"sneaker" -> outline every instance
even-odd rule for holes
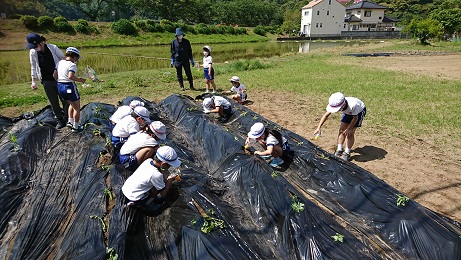
[[[76,128],[72,128],[72,132],[77,133],[82,132],[84,129],[85,128],[81,125],[80,125]]]
[[[336,150],[334,154],[335,157],[339,157],[343,154],[343,150]]]
[[[348,153],[344,153],[340,156],[340,160],[341,159],[345,161],[349,161],[350,159],[350,154]]]
[[[283,159],[279,158],[275,158],[268,164],[272,167],[276,167],[284,163]]]
[[[61,119],[62,120],[58,120],[56,125],[56,129],[60,129],[66,126],[65,122]]]
[[[269,155],[263,155],[261,156],[259,157],[266,160],[267,159],[269,159],[273,156]]]
[[[212,93],[215,94],[216,94],[216,91],[214,89]]]
[[[69,122],[68,121],[66,125],[67,127],[72,129],[73,128],[73,124]]]
[[[205,93],[209,93],[209,90],[206,90]]]

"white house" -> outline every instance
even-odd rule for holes
[[[398,20],[387,17],[384,14],[385,10],[389,8],[382,6],[365,0],[350,6],[346,8],[346,13],[344,21],[344,31],[393,31]]]
[[[344,30],[345,7],[340,3],[336,0],[313,0],[307,5],[302,8],[301,28],[300,31],[301,34],[307,37],[336,37],[341,35],[341,31]]]

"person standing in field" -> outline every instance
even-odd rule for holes
[[[185,35],[181,28],[176,28],[175,38],[171,44],[171,61],[170,65],[171,67],[175,66],[176,70],[177,78],[182,91],[184,91],[184,87],[182,70],[183,68],[189,82],[189,86],[191,90],[195,90],[193,83],[193,79],[190,64],[195,67],[195,63],[193,59],[192,52],[191,44],[188,40],[184,38]]]
[[[51,108],[57,120],[56,127],[58,130],[66,125],[64,111],[68,111],[68,103],[60,98],[57,88],[57,82],[53,75],[56,68],[56,64],[61,60],[65,59],[63,52],[55,45],[46,43],[46,39],[38,34],[34,33],[27,34],[27,40],[26,49],[30,49],[29,54],[30,58],[32,82],[31,87],[33,90],[37,89],[37,81],[41,82],[51,106]],[[60,101],[62,104],[62,108],[60,103]]]
[[[67,47],[65,57],[67,58],[58,62],[57,67],[57,71],[55,72],[55,76],[58,82],[58,92],[62,99],[66,100],[69,104],[68,113],[68,121],[67,125],[72,128],[72,132],[80,132],[84,130],[83,126],[80,123],[80,98],[78,90],[75,81],[85,83],[86,79],[82,78],[76,76],[77,68],[76,64],[81,57],[79,52],[77,48],[71,47]]]
[[[343,113],[338,134],[337,143],[337,148],[334,155],[346,161],[350,160],[350,156],[351,150],[355,141],[355,135],[356,129],[362,125],[362,122],[366,114],[366,108],[364,103],[356,97],[345,97],[341,92],[336,92],[330,96],[329,103],[326,108],[326,113],[322,117],[319,124],[314,133],[314,135],[321,132],[321,128],[332,112],[333,113],[340,111]],[[346,140],[346,145],[345,149],[342,148]]]
[[[214,81],[214,75],[213,60],[211,54],[211,47],[209,46],[204,46],[203,48],[203,52],[204,56],[203,61],[204,75],[206,86],[206,93],[209,93],[210,84],[211,85],[213,89],[213,94],[216,94],[216,85]]]

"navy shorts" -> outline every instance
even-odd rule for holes
[[[225,119],[226,118],[230,118],[232,115],[232,107],[230,106],[228,107],[223,107],[223,111]]]
[[[67,100],[72,102],[75,101],[79,100],[80,98],[76,85],[74,82],[58,82],[57,84],[58,92],[60,96],[63,100]]]
[[[210,69],[206,68],[204,70],[204,78],[207,80],[213,80],[214,78],[214,69],[211,70],[211,76],[208,75],[209,70]]]
[[[147,203],[150,197],[150,193],[149,192],[145,192],[147,193],[144,193],[141,199],[136,201],[133,201],[129,200],[125,195],[125,203],[131,205],[129,206],[140,207],[144,207]]]
[[[134,154],[129,154],[125,155],[119,154],[119,159],[121,164],[125,169],[135,171],[138,167],[139,166],[136,155]]]
[[[128,137],[119,137],[113,136],[111,133],[111,139],[112,143],[116,149],[120,149],[124,143],[128,140]]]
[[[366,108],[365,108],[357,115],[358,117],[358,119],[354,127],[361,127],[364,116],[365,118],[366,112]],[[351,115],[343,114],[341,121],[341,122],[345,123],[350,124],[353,118],[353,116]]]

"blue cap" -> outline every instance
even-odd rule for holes
[[[35,49],[43,40],[41,36],[39,34],[35,33],[31,33],[27,35],[27,38],[26,49]]]
[[[185,35],[181,28],[176,28],[176,31],[175,36],[176,36],[180,35],[185,36]]]

